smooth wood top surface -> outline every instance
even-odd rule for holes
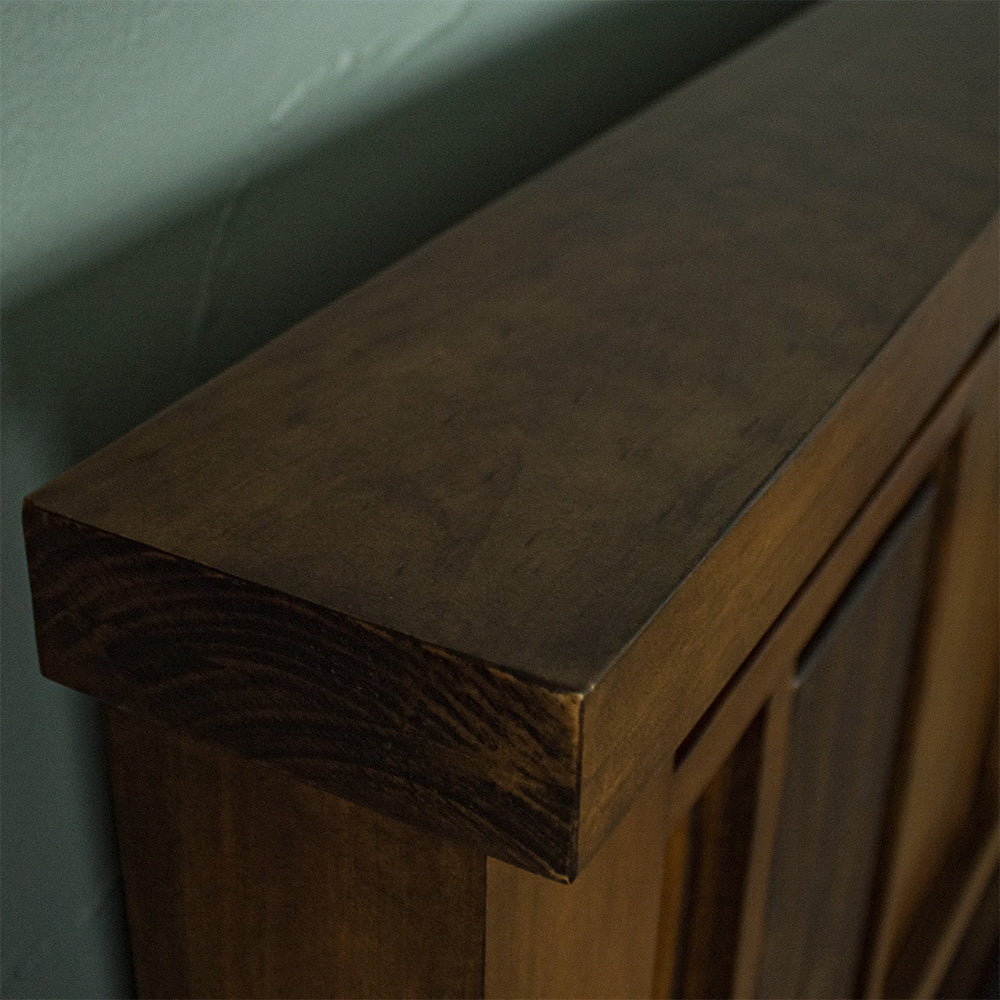
[[[988,3],[840,4],[814,8],[479,212],[34,494],[27,510],[56,514],[362,623],[368,638],[404,636],[515,678],[555,697],[587,695],[814,430],[994,214],[997,195],[997,5]],[[580,724],[574,718],[561,728],[574,761]],[[377,648],[364,658],[373,678],[379,669]]]
[[[519,671],[559,688],[584,690],[637,632],[991,216],[996,199],[995,6],[874,4],[813,11],[754,50],[699,80],[446,234],[38,493],[37,505],[292,595]]]

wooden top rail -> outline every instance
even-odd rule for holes
[[[653,771],[671,759],[920,424],[929,406],[958,375],[996,317],[996,4],[836,4],[814,8],[495,202],[27,498],[25,520],[42,666],[46,676],[557,880],[572,880],[617,822]],[[941,330],[941,303],[961,320]]]

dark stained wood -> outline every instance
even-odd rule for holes
[[[30,506],[25,517],[41,658],[47,673],[72,686],[85,688],[103,701],[148,716],[321,787],[366,802],[388,814],[421,822],[425,827],[457,838],[475,829],[477,842],[497,856],[556,877],[573,868],[567,831],[575,821],[576,774],[570,767],[578,737],[579,695],[543,691],[492,667],[365,624]]]
[[[727,688],[677,762],[668,786],[661,777],[650,783],[626,819],[573,887],[578,893],[542,883],[503,865],[490,866],[501,891],[488,923],[487,945],[500,995],[619,994],[623,967],[631,975],[632,995],[642,995],[649,954],[650,869],[658,860],[655,830],[678,826],[668,841],[653,996],[668,996],[676,971],[680,993],[723,995],[732,976],[735,996],[752,996],[764,933],[770,859],[784,779],[792,669],[804,645],[829,616],[850,582],[923,481],[948,484],[956,472],[949,458],[957,438],[967,437],[970,424],[980,427],[996,412],[994,393],[998,361],[995,335],[956,383],[862,509],[731,686]],[[777,685],[767,705],[766,728],[733,755],[733,748]],[[965,449],[983,483],[989,483],[989,467],[978,459],[978,449]],[[692,820],[686,815],[705,786],[709,786]],[[752,778],[758,751],[764,764],[759,783]],[[690,882],[690,906],[683,908],[683,883]],[[650,822],[650,803],[662,811],[656,824]],[[953,873],[953,885],[966,886],[961,873]],[[679,878],[685,866],[695,869],[687,879]],[[951,513],[937,517],[951,524]]]
[[[984,42],[996,12],[972,4],[947,19],[919,3],[899,14],[892,5],[815,11],[461,224],[46,488],[35,501],[74,518],[274,589],[535,676],[553,686],[582,690],[623,649],[791,450],[799,444],[995,212],[995,116],[989,102],[996,53]],[[954,64],[940,58],[943,41],[964,53]]]
[[[975,910],[969,928],[937,993],[942,1000],[967,1000],[971,997],[988,997],[999,992],[996,987],[1000,957],[1000,881],[995,875]]]
[[[996,315],[997,226],[995,220],[856,381],[827,419],[789,460],[720,541],[711,550],[587,697],[585,742],[583,747],[579,858],[582,865],[618,821],[648,773],[676,748],[777,618],[919,428],[944,372],[959,374],[982,339],[977,335],[963,346],[957,330],[985,332]],[[915,357],[927,358],[927,367],[912,364]],[[978,630],[973,628],[968,641],[978,642]]]
[[[122,863],[141,993],[164,996],[712,996],[933,992],[997,869],[998,524],[997,4],[842,3],[819,6],[482,211],[27,499],[24,523],[43,672],[106,703]]]
[[[984,817],[973,817],[969,828],[961,832],[952,845],[930,886],[930,891],[923,901],[921,916],[901,945],[887,976],[884,995],[902,1000],[935,996],[959,947],[991,880],[995,879],[1000,855],[1000,835],[994,810],[984,834]]]
[[[945,495],[934,545],[940,552],[943,541],[971,535],[974,546],[997,531],[998,522],[969,517],[982,501],[997,495],[996,472],[983,448],[996,433],[998,347],[995,335],[935,412],[843,536],[819,566],[742,673],[740,679],[675,777],[675,788],[699,781],[686,770],[699,764],[702,744],[708,751],[731,740],[732,727],[753,718],[757,686],[781,673],[790,678],[804,643],[816,631],[871,550],[921,483],[931,478]],[[963,764],[950,788],[923,789],[911,762],[899,770],[909,773],[906,782],[894,775],[894,798],[904,786],[920,788],[918,799],[949,797],[957,811],[948,828],[968,825],[963,789],[975,778],[981,741],[978,721],[996,715],[996,701],[980,688],[980,680],[996,678],[996,654],[989,639],[989,626],[998,616],[989,612],[988,575],[979,575],[979,587],[987,592],[982,607],[987,620],[976,622],[967,617],[951,627],[952,642],[963,652],[939,659],[939,670],[952,680],[951,705],[927,704],[927,685],[918,683],[912,701],[921,707],[920,715],[937,746],[950,745],[950,754]],[[770,703],[752,861],[746,892],[734,996],[752,996],[763,935],[765,900],[777,815],[777,803],[785,778],[789,688],[778,687]],[[907,895],[920,891],[932,872],[906,849],[927,819],[906,811],[897,815],[892,836],[892,883],[898,892],[888,902],[898,901],[901,886]],[[883,939],[898,912],[879,898],[875,922]],[[935,591],[947,594],[954,608],[952,591],[940,575],[940,557],[934,558]],[[953,459],[956,439],[966,441],[958,470]],[[975,559],[968,567],[956,563],[961,578],[978,571]],[[995,774],[997,765],[995,744],[985,755]],[[863,995],[878,996],[881,988],[869,984]],[[987,545],[979,548],[980,557],[995,558]],[[927,674],[925,654],[921,654],[920,680]],[[995,777],[980,783],[980,787],[996,787]],[[882,982],[885,967],[871,982]],[[963,614],[974,614],[975,602]],[[970,429],[986,431],[985,439]],[[955,475],[963,467],[970,475]]]
[[[946,457],[947,523],[940,536],[934,571],[934,591],[926,617],[925,639],[906,764],[898,778],[895,844],[886,862],[886,883],[867,988],[872,995],[880,994],[891,963],[915,924],[922,922],[926,903],[959,838],[968,834],[975,801],[981,790],[977,782],[984,757],[994,773],[984,786],[997,789],[996,731],[1000,617],[998,595],[1000,579],[1000,429],[997,415],[1000,410],[1000,357],[995,339],[978,369]]]
[[[977,239],[996,208],[996,5],[836,4],[814,9],[464,222],[32,496],[25,510],[44,670],[52,678],[160,718],[397,816],[418,821],[556,879],[575,876],[798,589],[996,317],[996,224]],[[213,619],[214,601],[246,611],[236,632]],[[156,634],[156,652],[136,634],[134,614]],[[140,655],[111,663],[107,651],[125,645]]]
[[[872,889],[905,689],[911,670],[934,519],[936,491],[926,485],[883,541],[801,658],[793,709],[788,764],[773,864],[757,993],[767,997],[842,997],[853,995],[859,971]]]
[[[485,857],[479,852],[459,847],[184,737],[148,720],[115,710],[106,715],[119,841],[139,995],[166,997],[474,997],[482,995],[483,926],[485,915]]]

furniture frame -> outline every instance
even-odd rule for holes
[[[814,7],[471,217],[26,499],[24,517],[42,672],[104,701],[118,835],[138,987],[143,996],[925,996],[972,989],[995,944],[997,864],[998,459],[997,4],[836,4]]]

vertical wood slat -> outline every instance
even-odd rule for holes
[[[870,996],[882,995],[890,969],[913,923],[919,919],[936,879],[969,824],[981,759],[996,773],[996,745],[988,746],[990,724],[996,724],[997,698],[998,629],[1000,533],[998,393],[999,351],[995,331],[993,341],[978,365],[971,398],[965,403],[966,419],[951,461],[947,522],[939,544],[926,623],[926,633],[908,759],[900,779],[893,852],[889,859],[882,906],[865,991]]]
[[[953,956],[957,952],[978,905],[996,871],[1000,852],[1000,832],[995,823],[985,840],[975,825],[959,841],[939,873],[914,932],[903,944],[886,980],[885,996],[904,999],[935,997]]]
[[[928,549],[932,535],[935,491],[925,486],[878,547],[802,657],[793,709],[788,768],[775,849],[758,992],[767,997],[830,997],[854,994],[887,794],[896,747],[899,720],[912,658]]]
[[[786,772],[791,719],[792,687],[788,679],[792,669],[790,663],[784,662],[786,670],[783,681],[766,706],[766,720],[762,737],[760,770],[758,778],[757,804],[749,853],[737,952],[734,961],[732,993],[736,997],[753,997],[764,941],[765,921],[771,866],[781,810],[782,791]]]
[[[674,995],[674,988],[680,961],[679,948],[683,929],[682,925],[687,884],[684,874],[687,868],[691,845],[690,821],[686,819],[677,826],[666,845],[657,950],[651,995],[654,1000],[666,1000]]]
[[[751,847],[766,716],[763,712],[755,719],[705,790],[692,812],[691,888],[675,990],[680,997],[716,997],[732,995],[737,958],[743,897],[751,859]]]
[[[1000,819],[998,815],[998,725],[994,700],[992,725],[972,807],[963,815],[963,826],[938,864],[920,905],[919,916],[893,954],[893,961],[883,979],[877,980],[881,995],[900,998],[951,995],[961,981],[982,972],[990,950],[994,953],[999,921],[996,905],[986,913],[980,913],[991,882],[995,890],[1000,849]],[[962,962],[967,963],[965,970],[955,967]]]
[[[477,996],[481,994],[485,877],[484,856],[292,780],[285,775],[174,733],[158,724],[112,709],[106,716],[121,861],[140,997],[240,997]]]
[[[648,997],[654,994],[658,968],[662,976],[666,957],[661,955],[662,948],[671,946],[664,933],[675,933],[683,893],[675,891],[684,881],[685,851],[667,850],[671,840],[669,822],[670,773],[666,769],[652,779],[623,822],[576,881],[565,886],[491,859],[487,861],[485,996],[491,998],[566,997],[587,998]]]

